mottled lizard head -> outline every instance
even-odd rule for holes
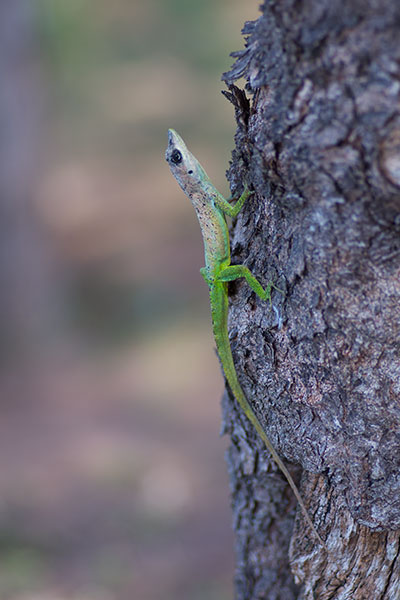
[[[203,169],[197,160],[187,148],[185,143],[175,130],[169,128],[168,133],[168,144],[165,156],[172,173],[185,193],[189,195],[197,190],[199,186],[207,177]]]

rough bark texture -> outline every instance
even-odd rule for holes
[[[229,177],[234,190],[246,178],[255,192],[239,217],[233,233],[233,263],[245,262],[264,284],[272,279],[285,293],[274,292],[273,301],[279,317],[241,282],[231,286],[230,328],[233,351],[243,389],[257,411],[273,444],[283,457],[302,468],[302,492],[312,518],[331,551],[328,555],[319,547],[298,510],[294,524],[295,504],[285,482],[233,401],[226,396],[224,404],[225,426],[233,436],[228,458],[232,486],[234,519],[237,536],[237,598],[242,599],[400,599],[400,209],[400,6],[397,1],[281,0],[264,2],[260,19],[245,26],[246,49],[236,54],[236,62],[224,79],[231,86],[228,95],[236,107],[238,130]],[[246,77],[250,102],[232,83],[241,76]]]

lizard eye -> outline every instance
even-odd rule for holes
[[[180,151],[176,149],[174,149],[171,155],[171,162],[172,162],[177,165],[177,164],[181,163],[182,159],[182,155]]]

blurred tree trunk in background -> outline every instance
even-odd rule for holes
[[[312,519],[331,552],[327,556],[296,509],[291,490],[230,396],[224,399],[225,428],[233,435],[228,457],[231,480],[238,555],[236,584],[238,599],[393,599],[400,598],[400,210],[400,4],[393,0],[375,1],[306,0],[265,1],[260,19],[245,26],[246,49],[236,54],[236,64],[224,77],[230,87],[229,97],[235,106],[238,128],[230,175],[233,190],[240,190],[246,179],[255,192],[239,216],[234,231],[232,247],[233,263],[246,263],[265,285],[271,279],[285,294],[273,293],[273,303],[278,313],[258,300],[245,283],[231,285],[230,331],[234,356],[244,391],[256,409],[268,435],[281,456],[302,467],[301,490]],[[232,83],[244,75],[252,94],[251,103]],[[300,481],[300,466],[292,470]]]
[[[57,291],[50,255],[34,209],[35,184],[37,180],[42,146],[41,132],[43,101],[43,93],[37,41],[35,37],[34,1],[28,0],[3,0],[0,4],[0,117],[1,128],[0,149],[0,278],[1,285],[0,308],[1,353],[11,356],[16,352],[27,351],[35,346],[35,354],[49,333],[56,306],[54,301]]]

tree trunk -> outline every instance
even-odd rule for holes
[[[231,90],[227,94],[235,106],[238,128],[229,177],[234,190],[246,180],[255,192],[238,218],[232,237],[233,263],[245,263],[264,284],[271,280],[285,293],[273,291],[273,307],[258,300],[242,281],[231,286],[230,333],[235,362],[244,389],[277,451],[292,464],[310,515],[329,550],[327,554],[310,531],[283,477],[230,395],[224,398],[225,429],[231,433],[232,443],[228,453],[238,557],[236,583],[238,600],[272,599],[400,599],[399,525],[400,521],[400,4],[395,0],[341,2],[337,0],[265,1],[260,19],[245,26],[246,50],[236,53],[236,64],[224,77]],[[232,82],[246,76],[251,102]]]
[[[30,353],[37,357],[38,348],[42,348],[59,311],[59,288],[52,257],[34,207],[35,191],[41,159],[43,114],[43,93],[38,49],[35,34],[35,4],[28,0],[0,0],[0,121],[1,127],[0,152],[0,367],[9,365],[9,361]]]

